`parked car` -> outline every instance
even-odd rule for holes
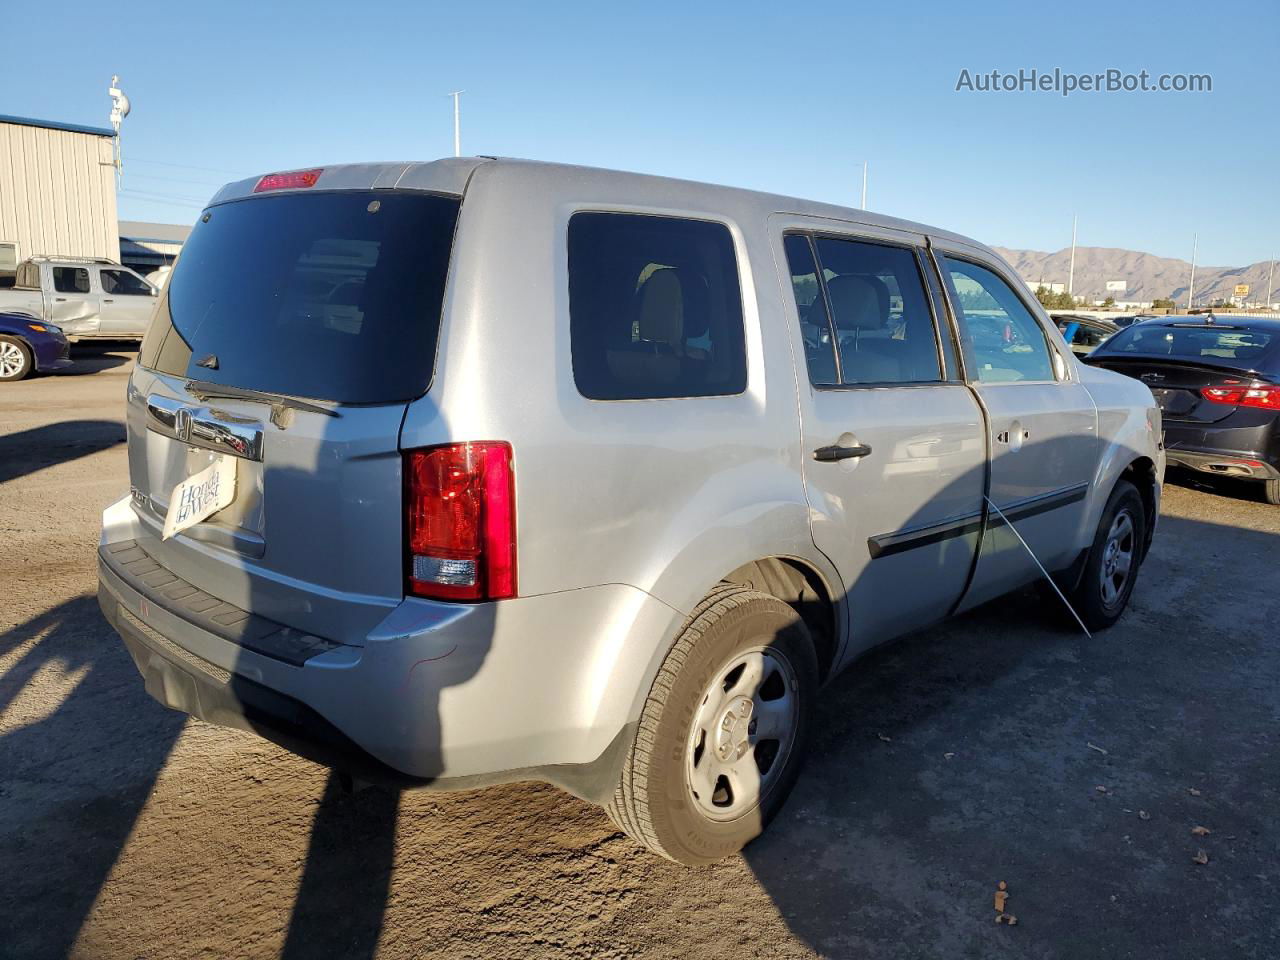
[[[23,379],[35,372],[46,372],[70,365],[67,339],[60,328],[24,313],[0,312],[0,381],[14,381]]]
[[[1280,505],[1280,319],[1234,315],[1220,321],[1200,318],[1147,320],[1116,335],[1088,358],[1091,364],[1140,379],[1150,387],[1163,412],[1167,461],[1196,471],[1260,481],[1267,502]]]
[[[1052,317],[1073,353],[1079,356],[1086,356],[1121,327],[1108,320],[1080,314],[1054,313]]]
[[[155,305],[156,289],[132,270],[110,261],[79,258],[35,257],[18,264],[13,288],[0,289],[0,310],[13,310],[30,314],[62,328],[68,339],[73,342],[84,339],[140,340],[144,335]]]
[[[160,301],[127,390],[131,492],[103,513],[99,601],[159,701],[204,720],[244,727],[357,777],[451,788],[539,778],[605,807],[618,826],[651,850],[684,863],[708,863],[740,849],[779,811],[803,760],[819,687],[871,647],[1037,580],[1037,557],[1059,580],[1090,629],[1110,626],[1123,612],[1155,526],[1164,465],[1157,407],[1142,382],[1079,364],[1012,268],[987,247],[950,232],[835,206],[677,180],[549,164],[464,157],[419,164],[365,164],[272,174],[225,186],[199,218]]]

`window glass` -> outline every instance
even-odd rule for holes
[[[52,270],[55,292],[87,294],[89,290],[89,274],[86,268],[65,267],[54,266]]]
[[[1208,360],[1217,364],[1245,369],[1263,369],[1270,353],[1278,348],[1279,336],[1267,331],[1237,327],[1183,326],[1145,323],[1133,325],[1116,334],[1105,348],[1106,354],[1135,354],[1147,356],[1163,356],[1194,360]]]
[[[947,257],[944,262],[951,279],[957,316],[970,375],[983,382],[1050,381],[1055,379],[1050,351],[1042,328],[1012,289],[992,271],[972,263]]]
[[[838,383],[833,338],[809,236],[793,234],[785,236],[784,241],[794,295],[796,299],[810,382],[816,385],[832,385]]]
[[[571,348],[575,383],[585,397],[604,400],[668,398],[737,394],[746,388],[746,364],[742,306],[736,259],[730,233],[723,224],[657,216],[590,212],[574,214],[567,227]]]
[[[913,251],[907,248],[819,236],[816,245],[825,280],[837,345],[843,384],[931,382],[941,380],[935,326]]]
[[[277,393],[349,403],[385,403],[412,399],[425,393],[433,374],[443,300],[459,203],[456,198],[396,190],[269,194],[213,206],[196,222],[139,353],[140,363],[169,374]],[[217,368],[196,365],[211,354],[217,358]]]
[[[0,243],[0,288],[6,288],[14,286],[17,267],[17,245],[12,243]]]
[[[153,290],[142,279],[127,271],[102,269],[100,275],[103,292],[108,294],[150,296]]]

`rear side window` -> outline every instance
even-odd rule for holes
[[[140,363],[168,374],[288,395],[349,403],[383,403],[413,399],[425,392],[431,380],[454,229],[460,203],[457,198],[406,192],[344,191],[267,195],[211,207],[192,229],[140,353]]]
[[[728,395],[746,390],[746,356],[740,284],[732,238],[724,224],[678,218],[628,214],[586,212],[573,215],[568,225],[568,259],[572,364],[577,388],[587,398],[602,400],[650,399]]]
[[[66,293],[87,294],[90,290],[88,270],[84,268],[68,267],[60,267],[54,266],[52,272],[55,292]]]

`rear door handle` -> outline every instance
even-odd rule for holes
[[[856,444],[848,446],[833,445],[816,448],[813,453],[815,460],[822,462],[828,462],[854,458],[861,458],[870,454],[873,450],[869,445],[861,444]]]
[[[115,301],[112,299],[108,298],[104,298],[102,302],[107,303],[112,303]]]

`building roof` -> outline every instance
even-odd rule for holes
[[[155,242],[179,245],[186,241],[192,226],[186,225],[121,220],[118,225],[120,238],[138,242]]]
[[[0,123],[5,123],[78,133],[106,137],[114,137],[114,131],[109,128],[51,121],[8,115],[0,114]]]

